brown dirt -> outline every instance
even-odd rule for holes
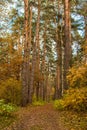
[[[50,104],[48,104],[44,106],[31,107],[33,106],[29,107],[23,108],[16,114],[19,115],[19,120],[18,120],[9,128],[4,129],[6,130],[65,130],[59,120],[59,112],[55,110],[54,109],[52,105]]]

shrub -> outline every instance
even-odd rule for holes
[[[10,115],[16,110],[16,106],[15,108],[12,104],[5,104],[4,100],[0,100],[0,115],[8,116],[12,116]]]
[[[69,110],[73,110],[78,112],[82,111],[86,111],[87,109],[87,88],[82,88],[78,89],[80,88],[74,88],[76,89],[71,89],[67,90],[67,91],[63,99],[57,101],[56,100],[54,104],[56,105],[54,105],[55,107],[56,108],[60,110],[64,110],[62,109]]]
[[[45,102],[43,101],[36,101],[32,103],[32,105],[37,106],[41,106],[45,105]]]
[[[64,100],[64,107],[67,109],[69,109],[77,111],[85,111],[87,108],[87,88],[78,88],[74,89],[69,89],[66,94],[66,96]]]
[[[54,105],[55,108],[59,110],[63,110],[64,108],[64,102],[61,98],[60,100],[55,100]]]
[[[2,82],[0,85],[0,99],[4,99],[7,103],[11,102],[10,103],[18,105],[20,104],[21,96],[21,82],[15,79],[11,78],[7,80]]]
[[[76,66],[72,67],[69,71],[67,78],[68,82],[69,82],[69,86],[73,88],[80,87],[85,87],[87,84],[87,64],[83,64],[85,65],[81,65],[80,67]]]
[[[32,105],[37,106],[43,106],[45,104],[45,100],[44,102],[43,100],[39,98],[38,102],[35,94],[33,96],[33,100]]]

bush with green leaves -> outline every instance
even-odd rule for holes
[[[9,116],[13,115],[12,114],[16,109],[16,107],[11,104],[5,104],[4,100],[2,100],[4,99],[0,100],[0,115]]]
[[[1,82],[0,85],[0,99],[4,99],[6,103],[10,103],[14,104],[19,105],[21,100],[21,81],[19,81],[13,78],[10,78],[6,80]]]
[[[58,99],[60,100],[55,100],[54,103],[54,107],[59,110],[63,110],[64,108],[64,103],[62,99]]]
[[[42,106],[46,104],[44,103],[46,102],[42,101],[38,100],[40,101],[36,101],[32,103],[32,105],[37,106]]]
[[[43,106],[45,104],[45,100],[44,102],[43,100],[39,98],[39,100],[37,100],[36,95],[33,95],[33,100],[32,105],[37,106]]]
[[[63,109],[66,110],[71,110],[79,112],[84,111],[86,111],[87,109],[87,88],[85,87],[83,88],[79,88],[71,89],[67,90],[67,91],[64,97],[63,98],[63,99],[56,101],[55,101],[54,105],[56,109],[63,110]]]

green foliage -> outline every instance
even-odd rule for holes
[[[9,102],[13,104],[19,105],[21,100],[21,82],[15,79],[11,78],[7,80],[2,82],[0,85],[0,99],[4,99],[8,104]]]
[[[55,106],[54,104],[55,108],[59,109],[60,111],[60,109],[63,110],[63,109],[66,110],[71,110],[79,112],[82,111],[86,111],[87,109],[87,88],[82,88],[78,89],[80,88],[74,88],[76,89],[71,89],[67,90],[67,91],[63,99],[56,101],[55,100],[55,104],[54,102]]]
[[[38,100],[38,102],[35,95],[33,95],[33,100],[32,105],[37,106],[41,106],[45,105],[45,101],[44,101],[41,99]]]
[[[43,101],[36,101],[32,103],[32,105],[37,106],[41,106],[45,105],[45,102]]]
[[[74,88],[79,87],[86,87],[87,83],[87,64],[85,64],[79,67],[77,66],[72,67],[69,71],[69,73],[67,77],[70,87]]]
[[[37,101],[36,96],[34,93],[32,100],[33,102]]]
[[[64,108],[64,104],[63,100],[59,99],[61,100],[55,100],[54,105],[55,108],[59,110],[63,110]]]
[[[15,108],[12,104],[5,104],[4,100],[0,100],[0,115],[9,116],[16,110],[16,106]]]

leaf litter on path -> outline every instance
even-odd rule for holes
[[[43,106],[38,106],[36,107],[32,106],[24,108],[23,108],[17,113],[18,117],[19,121],[18,119],[14,124],[13,123],[11,127],[4,129],[7,130],[65,130],[62,125],[60,121],[59,120],[59,112],[56,111],[51,104],[47,104]]]

